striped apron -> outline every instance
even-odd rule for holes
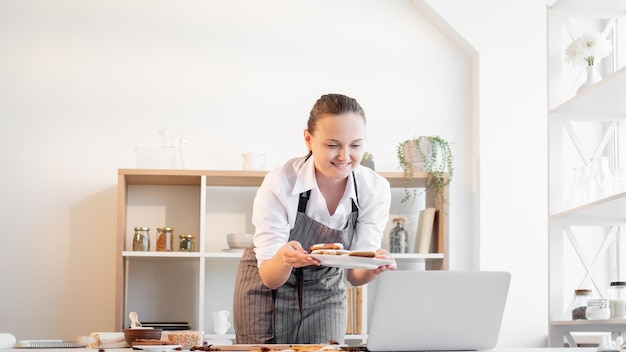
[[[273,291],[262,284],[258,270],[253,246],[245,250],[239,265],[234,295],[233,316],[237,344],[246,344],[274,343],[281,344],[308,344],[327,343],[331,340],[344,344],[347,321],[346,289],[343,269],[323,266],[310,266],[294,269],[284,285]],[[343,230],[329,228],[306,215],[306,207],[309,199],[310,191],[300,194],[298,210],[294,226],[290,233],[289,240],[299,241],[306,250],[315,243],[342,243],[346,249],[350,248],[358,215],[358,209],[353,200],[352,211]]]

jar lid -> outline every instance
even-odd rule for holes
[[[149,231],[149,228],[147,227],[135,227],[134,230],[137,231]]]
[[[179,235],[179,238],[182,239],[191,239],[195,238],[195,235],[191,234],[183,234]]]
[[[616,282],[611,282],[610,285],[611,287],[618,286],[626,286],[626,282],[622,281],[614,281]]]
[[[158,230],[156,231],[167,232],[172,232],[174,229],[170,227],[160,227],[156,229]]]
[[[590,289],[576,289],[575,292],[576,295],[584,295],[589,294],[593,291]]]

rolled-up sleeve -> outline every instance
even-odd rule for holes
[[[265,260],[270,259],[278,250],[283,245],[288,242],[290,229],[287,199],[281,196],[281,185],[276,175],[268,174],[262,185],[258,190],[254,200],[252,222],[255,227],[255,235],[253,240],[256,252],[257,261],[259,266]]]

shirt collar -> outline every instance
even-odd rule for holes
[[[308,190],[317,189],[317,185],[315,177],[315,171],[313,159],[313,156],[312,156],[305,160],[301,168],[297,172],[297,178],[293,189],[292,194],[299,194]]]

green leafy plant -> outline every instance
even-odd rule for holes
[[[415,173],[422,171],[427,173],[427,177],[425,183],[425,187],[420,194],[428,190],[433,190],[435,197],[435,204],[438,208],[443,209],[443,205],[447,204],[448,200],[445,194],[445,187],[450,184],[454,172],[453,165],[453,156],[448,141],[438,136],[421,136],[419,137],[404,141],[397,146],[397,155],[399,160],[400,166],[403,170],[406,178],[407,186],[405,189],[405,195],[402,201],[403,203],[409,200],[414,200],[418,196],[417,189],[414,188],[412,194],[409,190],[408,186],[413,183],[415,177]]]
[[[368,152],[364,152],[364,153],[361,160],[361,165],[368,167],[374,170],[375,168],[375,167],[372,154]]]

